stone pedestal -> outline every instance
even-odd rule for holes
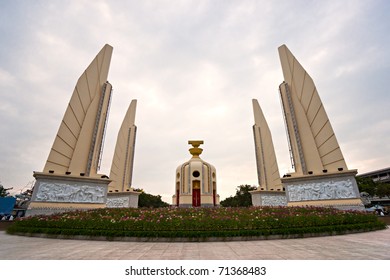
[[[255,206],[286,206],[287,204],[286,193],[283,191],[272,191],[256,190],[254,191],[250,191],[250,192],[252,199],[252,205]]]
[[[114,193],[109,192],[107,196],[107,207],[110,208],[138,208],[138,204],[139,196],[142,193],[133,191],[129,190],[131,191],[123,192],[112,192]]]
[[[47,215],[57,213],[78,210],[84,210],[100,208],[106,208],[108,184],[112,181],[105,178],[95,178],[78,176],[64,175],[58,175],[47,173],[34,172],[34,177],[36,178],[36,182],[34,186],[32,198],[26,213],[26,216],[31,216],[43,214]]]
[[[283,185],[286,191],[287,203],[288,206],[312,206],[333,207],[344,210],[364,210],[364,206],[361,200],[355,177],[357,171],[353,170],[351,171],[345,171],[337,173],[327,173],[316,175],[308,175],[297,177],[288,177],[282,178]]]

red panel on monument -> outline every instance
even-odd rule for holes
[[[201,201],[200,193],[200,189],[193,189],[192,202],[192,206],[195,207],[200,207]]]

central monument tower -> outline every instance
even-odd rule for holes
[[[176,176],[175,193],[172,198],[172,205],[180,207],[213,207],[219,205],[219,195],[217,194],[216,183],[216,170],[214,166],[204,161],[199,157],[203,150],[199,146],[205,142],[198,140],[191,140],[187,142],[194,147],[189,149],[192,156],[190,160],[177,167],[176,172]]]

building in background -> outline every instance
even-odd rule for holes
[[[360,174],[359,174],[355,177],[360,178],[368,178],[372,179],[378,189],[378,185],[385,184],[388,186],[380,186],[382,187],[386,187],[386,191],[387,195],[382,195],[384,196],[380,197],[378,195],[374,195],[372,196],[367,193],[364,193],[364,197],[367,202],[366,204],[369,205],[374,205],[374,208],[370,208],[375,210],[375,206],[381,205],[386,207],[389,208],[390,204],[390,199],[388,195],[388,190],[390,182],[390,168],[383,168],[385,169],[381,169],[373,171]]]
[[[357,177],[366,178],[371,178],[374,182],[385,183],[390,183],[390,168],[383,168],[385,169],[381,169],[365,173],[359,174],[358,173]]]

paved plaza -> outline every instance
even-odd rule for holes
[[[192,259],[199,260],[203,259],[218,260],[249,260],[253,259],[266,260],[302,260],[306,259],[319,260],[356,260],[360,259],[367,260],[377,259],[384,260],[390,260],[390,228],[372,232],[345,235],[296,239],[225,242],[185,242],[181,243],[167,242],[121,242],[50,239],[33,237],[26,237],[9,235],[0,230],[0,259],[4,260],[8,259],[12,260],[33,259],[45,260],[49,259],[60,260],[64,259],[77,260],[130,260],[134,259],[143,260],[171,260]]]

